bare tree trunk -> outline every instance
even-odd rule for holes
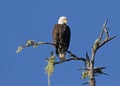
[[[90,73],[89,79],[90,77],[90,83],[89,81],[90,86],[95,86],[96,85],[96,81],[94,75],[94,64],[95,52],[93,48],[92,50],[92,54],[90,63],[90,67],[89,70],[90,68],[89,75]]]

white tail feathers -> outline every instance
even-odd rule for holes
[[[65,61],[66,59],[66,52],[59,52],[59,54],[58,54],[61,62]]]

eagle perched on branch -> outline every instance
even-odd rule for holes
[[[57,56],[59,57],[61,62],[65,60],[66,58],[66,52],[69,47],[70,41],[71,32],[69,26],[67,24],[67,18],[65,16],[61,16],[58,20],[58,23],[54,25],[54,26],[52,34],[53,39],[53,43],[56,44],[55,47]]]

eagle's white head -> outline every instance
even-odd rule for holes
[[[58,24],[67,24],[67,18],[65,16],[61,16],[58,20]]]

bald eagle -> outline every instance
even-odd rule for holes
[[[60,59],[61,63],[63,61],[65,61],[66,57],[65,59],[66,55],[66,52],[69,47],[70,41],[71,32],[69,26],[67,24],[67,18],[65,16],[61,16],[58,20],[58,24],[55,24],[53,30],[52,34],[53,40],[54,45],[55,43],[56,54]]]

